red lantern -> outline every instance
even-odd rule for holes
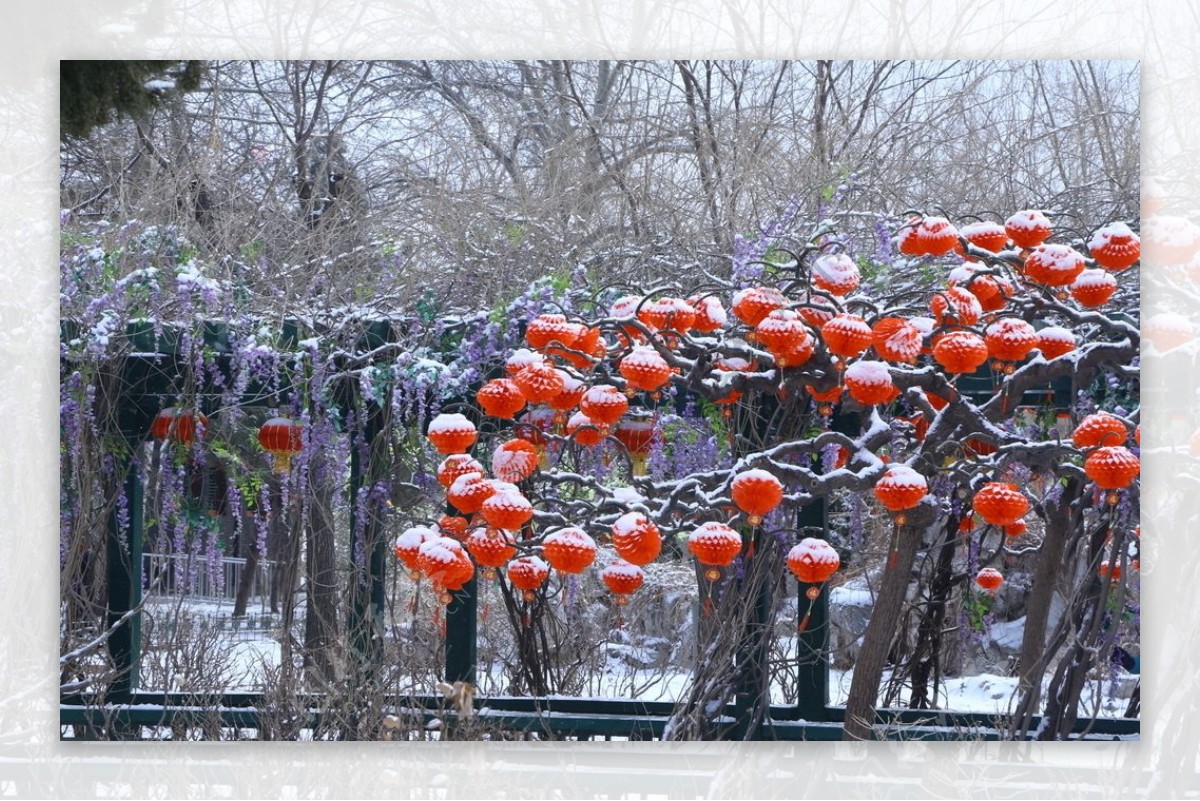
[[[462,513],[467,514],[473,514],[479,511],[483,503],[495,493],[495,486],[480,473],[465,473],[456,478],[447,491],[447,501]]]
[[[513,531],[520,529],[534,517],[533,505],[518,491],[514,490],[497,490],[481,504],[479,511],[483,518],[491,526],[499,529]]]
[[[892,381],[890,373],[885,363],[876,361],[860,360],[849,366],[846,370],[844,376],[846,386],[852,397],[859,403],[865,406],[888,403],[898,397],[899,391]]]
[[[1084,269],[1071,285],[1070,292],[1073,298],[1082,306],[1086,308],[1097,308],[1107,303],[1117,289],[1117,280],[1107,271],[1100,269]]]
[[[765,470],[751,469],[737,475],[732,482],[731,489],[732,499],[739,509],[748,515],[749,525],[756,526],[761,524],[763,518],[778,506],[783,496],[783,486],[775,476]]]
[[[914,234],[918,242],[918,248],[923,255],[941,256],[951,252],[959,245],[959,235],[957,229],[944,218],[940,217],[925,217],[916,227]]]
[[[492,463],[492,471],[495,476],[502,481],[515,484],[523,481],[533,474],[538,467],[540,456],[535,445],[523,439],[514,439],[501,444],[493,454]]]
[[[465,453],[475,442],[477,438],[477,431],[474,425],[464,415],[456,413],[450,414],[443,413],[434,418],[429,424],[427,436],[438,452],[442,454],[454,454]]]
[[[1013,524],[1029,510],[1030,506],[1028,499],[1014,484],[999,482],[989,482],[978,491],[973,500],[973,510],[990,525],[1004,526]]]
[[[704,523],[691,532],[688,539],[688,550],[700,564],[712,567],[728,566],[742,550],[742,538],[736,531],[724,524],[713,521]],[[706,577],[715,581],[711,571],[706,571]]]
[[[275,417],[266,421],[259,429],[258,437],[260,445],[275,458],[275,472],[286,473],[290,470],[290,458],[302,451],[302,427],[297,421],[281,417]]]
[[[628,512],[617,519],[612,526],[612,540],[614,548],[621,558],[634,565],[645,565],[657,558],[661,551],[661,533],[657,526],[642,514],[637,512]]]
[[[1024,360],[1037,345],[1038,339],[1036,330],[1027,322],[1018,318],[1003,318],[989,325],[985,332],[985,341],[990,357],[998,362],[1018,362]]]
[[[406,530],[398,536],[394,544],[393,549],[395,556],[404,563],[414,578],[418,578],[420,574],[418,560],[420,547],[424,542],[439,538],[438,533],[426,526],[415,526]]]
[[[915,363],[922,351],[923,333],[908,321],[901,318],[887,317],[878,321],[872,329],[872,343],[880,357],[890,362],[903,363]]]
[[[1124,223],[1117,222],[1105,226],[1095,231],[1088,243],[1088,249],[1096,263],[1105,269],[1114,272],[1119,272],[1133,265],[1140,258],[1140,238]]]
[[[466,537],[468,526],[468,522],[466,518],[460,516],[444,515],[438,520],[438,528],[443,534],[459,541],[464,541]]]
[[[771,312],[758,323],[755,329],[755,336],[779,361],[780,356],[791,359],[803,356],[805,361],[811,355],[813,348],[811,335],[797,313],[787,309],[778,309]]]
[[[543,363],[527,365],[518,372],[513,379],[526,399],[532,403],[547,403],[564,390],[564,384],[561,371]]]
[[[526,367],[532,365],[545,365],[546,361],[544,356],[532,350],[526,349],[518,349],[506,360],[505,367],[506,373],[511,376],[514,376]]]
[[[664,297],[643,306],[643,315],[638,315],[651,329],[673,331],[681,334],[690,331],[696,318],[696,311],[691,305],[679,298],[669,297]]]
[[[858,286],[861,278],[858,266],[846,253],[826,254],[815,259],[812,265],[812,276],[813,284],[816,288],[837,296],[844,296],[854,291]]]
[[[1028,531],[1028,524],[1022,519],[1003,526],[1003,532],[1006,537],[1014,538],[1022,536]]]
[[[502,529],[478,527],[467,537],[465,545],[471,556],[478,565],[486,569],[485,576],[491,578],[495,569],[503,566],[516,555],[517,549],[512,535]]]
[[[1129,433],[1124,423],[1116,417],[1105,412],[1098,412],[1084,417],[1076,428],[1072,436],[1072,443],[1079,448],[1089,448],[1104,445],[1121,445],[1128,439]]]
[[[535,556],[524,556],[510,562],[506,571],[508,579],[515,588],[521,591],[525,600],[531,603],[534,599],[536,590],[544,584],[549,575],[549,568],[543,560]]]
[[[193,441],[198,425],[202,430],[208,427],[208,418],[202,413],[168,407],[160,411],[152,423],[150,433],[155,439],[162,440],[169,438],[186,445]]]
[[[568,421],[566,429],[568,435],[582,446],[589,448],[595,447],[601,443],[605,435],[601,428],[583,412],[576,412]]]
[[[656,392],[669,382],[671,374],[671,367],[657,351],[648,346],[637,346],[618,363],[618,370],[632,389]]]
[[[693,322],[693,327],[697,332],[706,334],[715,332],[723,328],[727,323],[727,314],[719,299],[712,295],[700,297],[693,297],[689,301],[695,311],[695,318]]]
[[[469,455],[465,454],[451,454],[439,465],[436,474],[438,480],[441,485],[448,489],[459,476],[469,473],[476,473],[483,474],[484,468],[479,462]]]
[[[542,544],[543,556],[550,566],[563,573],[578,574],[591,565],[595,559],[597,550],[595,541],[581,529],[574,527],[563,528],[546,535]]]
[[[902,512],[916,507],[929,491],[926,479],[912,468],[904,465],[893,465],[876,484],[873,490],[875,497],[890,511],[896,514],[896,523],[902,525],[905,518]]]
[[[826,323],[820,330],[829,352],[846,359],[858,356],[873,343],[873,333],[871,327],[859,316],[847,314],[839,314]]]
[[[988,348],[984,340],[972,332],[959,330],[950,332],[939,338],[933,349],[934,358],[948,373],[973,373],[988,360]]]
[[[1014,214],[1007,219],[1004,226],[1007,235],[1017,247],[1028,249],[1036,247],[1046,240],[1052,234],[1052,229],[1048,220],[1040,210],[1024,210]]]
[[[474,566],[462,544],[448,537],[436,537],[422,543],[419,549],[417,561],[418,569],[437,586],[449,591],[458,591],[474,576]],[[444,604],[451,600],[448,593],[442,592],[441,599]]]
[[[1045,360],[1051,360],[1076,350],[1076,339],[1073,333],[1066,328],[1055,326],[1040,329],[1037,333],[1037,347]]]
[[[651,418],[626,418],[618,423],[613,431],[613,435],[628,451],[631,458],[633,475],[641,476],[646,474],[646,466],[651,447],[656,438],[655,423]]]
[[[1135,479],[1140,471],[1140,459],[1123,446],[1106,446],[1094,450],[1085,460],[1084,469],[1089,478],[1103,489],[1116,490],[1128,487]],[[1116,503],[1116,493],[1110,493],[1109,503]]]
[[[580,332],[575,326],[569,323],[564,315],[558,314],[542,314],[527,324],[525,338],[528,344],[536,350],[543,351],[554,341],[563,347],[572,348],[578,338]]]
[[[929,307],[933,316],[935,325],[941,326],[955,324],[966,326],[975,325],[979,320],[982,313],[982,308],[978,299],[975,295],[965,289],[956,286],[939,292],[932,296]]]
[[[601,571],[600,575],[607,588],[614,594],[616,605],[622,606],[628,603],[628,596],[636,591],[644,584],[645,574],[641,568],[621,560],[617,560]]]
[[[787,305],[787,300],[779,290],[772,287],[754,287],[740,290],[733,296],[732,308],[735,315],[748,326],[755,327],[770,313]]]
[[[803,292],[797,298],[797,305],[795,309],[805,323],[815,329],[819,329],[836,315],[836,310],[829,300],[819,295]]]
[[[997,223],[989,221],[979,221],[967,225],[959,229],[960,234],[972,244],[984,250],[994,253],[999,253],[1007,245],[1008,235],[1003,226]],[[973,260],[964,250],[963,255],[969,260]]]
[[[626,412],[629,406],[627,398],[614,386],[601,384],[592,387],[586,392],[580,402],[580,408],[584,415],[599,426],[610,426],[616,423]]]
[[[975,582],[979,587],[988,592],[996,592],[1005,580],[1003,576],[998,570],[988,567],[980,570],[975,577]]]
[[[1122,569],[1120,563],[1116,561],[1103,560],[1099,565],[1097,572],[1100,577],[1108,579],[1113,582],[1119,581],[1122,576]]]
[[[840,568],[840,559],[836,550],[823,539],[813,538],[804,538],[788,552],[786,559],[789,568],[801,583],[818,584],[826,582]]]
[[[578,406],[588,389],[586,384],[563,371],[558,370],[563,380],[563,390],[547,402],[551,409],[561,412],[568,412]]]
[[[1025,275],[1032,281],[1050,287],[1060,287],[1071,286],[1085,269],[1086,263],[1083,255],[1069,246],[1058,244],[1038,245],[1025,259]]]
[[[485,414],[502,419],[511,419],[525,407],[526,400],[520,389],[515,382],[509,379],[496,379],[488,382],[476,392],[476,399]]]

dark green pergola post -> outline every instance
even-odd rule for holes
[[[799,629],[798,634],[797,713],[800,719],[816,722],[828,720],[828,624],[829,590],[827,586],[800,582],[797,596]],[[825,530],[827,521],[825,498],[818,498],[800,510],[797,523],[800,528],[809,527]],[[814,600],[808,597],[808,592],[814,589],[818,594]]]
[[[446,609],[446,625],[444,678],[449,683],[460,681],[473,686],[477,685],[477,620],[479,581],[475,575],[458,591],[451,593],[451,600]],[[459,512],[448,504],[446,514],[455,515]]]
[[[109,701],[116,703],[130,703],[139,683],[139,666],[141,646],[141,612],[132,614],[126,621],[120,622],[125,615],[138,607],[142,599],[143,508],[143,488],[136,461],[131,460],[126,467],[124,491],[128,516],[127,529],[121,525],[119,505],[115,505],[109,515],[106,545],[108,599],[106,614],[106,628],[111,631],[107,644],[117,674],[109,690]]]

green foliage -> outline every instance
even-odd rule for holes
[[[197,87],[203,74],[200,61],[64,61],[60,61],[60,138],[84,139],[93,128],[107,124],[122,116],[138,116],[151,110],[163,97],[164,91],[146,89],[147,80],[172,72],[177,91],[189,91]]]

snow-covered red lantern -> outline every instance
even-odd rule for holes
[[[986,523],[996,526],[1011,525],[1024,516],[1030,507],[1029,499],[1013,484],[1001,482],[988,482],[975,494],[972,504],[973,509]]]
[[[1150,341],[1159,353],[1165,353],[1193,341],[1195,337],[1195,330],[1193,324],[1189,318],[1176,312],[1162,312],[1152,316],[1143,323],[1142,328],[1143,341]]]
[[[742,537],[734,530],[721,522],[711,521],[699,526],[690,533],[687,546],[689,551],[701,565],[706,565],[705,577],[713,582],[720,577],[720,572],[715,568],[729,565],[742,550]]]
[[[935,293],[931,298],[929,306],[935,325],[941,326],[953,324],[972,326],[978,322],[982,314],[982,309],[979,299],[968,290],[956,286]]]
[[[748,521],[751,526],[757,526],[761,524],[764,517],[778,506],[783,496],[783,484],[772,474],[762,469],[752,469],[736,475],[731,485],[732,500],[740,510],[748,515]]]
[[[514,381],[502,378],[489,381],[476,392],[476,400],[480,407],[487,415],[501,419],[511,419],[525,407],[526,400],[520,389]]]
[[[934,359],[949,373],[969,374],[974,372],[987,361],[989,351],[984,339],[969,331],[957,330],[941,336],[933,348]]]
[[[506,373],[510,376],[514,376],[526,367],[533,365],[544,365],[546,361],[545,357],[541,354],[529,349],[522,348],[515,351],[506,359],[505,366]]]
[[[871,328],[860,316],[848,314],[838,314],[821,328],[821,333],[827,348],[834,355],[847,359],[858,356],[873,343],[873,333]]]
[[[503,443],[494,451],[492,459],[492,474],[501,481],[516,484],[522,482],[534,473],[538,466],[540,457],[536,446],[525,440],[517,438]]]
[[[598,426],[610,426],[615,424],[627,411],[629,407],[628,401],[624,394],[614,386],[603,384],[592,387],[586,391],[580,402],[580,411]]]
[[[1116,582],[1120,580],[1122,576],[1122,569],[1119,561],[1103,560],[1098,566],[1097,573],[1101,578],[1106,579],[1112,582]]]
[[[437,468],[436,475],[438,481],[443,487],[448,489],[459,476],[469,473],[484,473],[484,467],[475,459],[467,454],[451,454],[446,457]]]
[[[600,576],[605,585],[614,596],[616,605],[622,606],[628,603],[628,596],[635,592],[643,586],[645,578],[645,573],[640,567],[622,560],[616,560],[601,571]]]
[[[662,297],[643,306],[643,315],[638,316],[653,329],[681,333],[686,333],[691,330],[696,318],[696,311],[692,306],[682,299],[673,297]]]
[[[744,323],[751,328],[755,327],[769,314],[773,311],[781,309],[787,305],[787,300],[779,290],[773,287],[763,287],[759,286],[740,290],[733,296],[732,308],[735,315]]]
[[[509,562],[506,574],[510,583],[521,592],[525,601],[530,602],[534,601],[536,590],[543,585],[549,576],[550,568],[542,559],[536,556],[525,556],[513,560]]]
[[[484,577],[490,580],[494,577],[496,568],[502,567],[517,554],[517,548],[511,533],[491,527],[478,527],[466,538],[465,545],[471,556],[480,567],[484,568]]]
[[[960,235],[973,245],[984,250],[994,253],[999,253],[1007,245],[1008,235],[1003,226],[998,223],[990,221],[978,221],[959,228]],[[973,258],[963,250],[962,255],[969,260]]]
[[[1118,418],[1106,412],[1097,412],[1085,416],[1076,428],[1072,435],[1072,443],[1079,448],[1089,448],[1106,445],[1121,445],[1128,439],[1129,433],[1125,424]]]
[[[859,403],[866,406],[889,403],[899,396],[899,390],[892,381],[886,362],[860,360],[849,366],[844,373],[845,384],[852,397]]]
[[[1080,305],[1086,308],[1097,308],[1106,304],[1115,292],[1118,286],[1117,279],[1110,273],[1104,270],[1092,268],[1083,270],[1070,286],[1070,294]]]
[[[152,423],[150,431],[151,436],[159,440],[165,440],[169,438],[177,442],[187,445],[194,440],[197,429],[204,430],[208,425],[208,419],[204,414],[194,411],[168,407],[160,411]]]
[[[923,334],[916,326],[903,318],[886,317],[876,322],[872,329],[872,342],[879,356],[889,362],[914,364],[922,352]]]
[[[1084,463],[1084,469],[1087,476],[1101,488],[1110,491],[1107,499],[1110,504],[1115,504],[1117,500],[1116,490],[1124,489],[1131,485],[1140,472],[1140,459],[1124,446],[1106,446],[1098,448],[1087,456]]]
[[[944,217],[926,217],[917,225],[913,234],[917,240],[920,252],[925,255],[940,256],[952,252],[959,243],[959,234],[956,228]]]
[[[845,253],[819,255],[813,262],[811,270],[812,281],[815,288],[837,296],[846,296],[857,288],[861,279],[860,271],[856,263]]]
[[[1092,235],[1088,243],[1088,249],[1096,263],[1108,271],[1119,272],[1133,265],[1140,257],[1140,239],[1125,223],[1115,222],[1097,229]]]
[[[418,561],[420,547],[426,541],[437,539],[440,535],[432,529],[426,526],[414,526],[407,529],[398,536],[393,545],[393,551],[396,558],[403,562],[414,579],[418,579],[421,574]]]
[[[439,536],[421,543],[418,553],[417,562],[419,570],[437,587],[442,588],[440,599],[443,603],[449,603],[451,599],[448,591],[458,591],[473,577],[475,568],[462,544],[451,538]]]
[[[779,368],[798,367],[806,363],[811,357],[815,349],[815,341],[797,313],[786,309],[780,309],[770,313],[755,329],[755,337],[766,346],[773,356]]]
[[[1037,348],[1041,353],[1044,359],[1051,360],[1072,352],[1077,348],[1077,341],[1075,335],[1068,329],[1058,326],[1050,326],[1037,331]]]
[[[526,497],[514,488],[497,490],[480,505],[479,513],[490,526],[504,530],[515,531],[520,529],[533,518],[534,508]]]
[[[984,567],[978,572],[975,578],[975,583],[982,589],[990,593],[997,591],[1004,582],[1004,577],[998,570],[988,567]]]
[[[1005,222],[1004,229],[1009,238],[1019,248],[1031,249],[1041,244],[1051,235],[1052,229],[1049,221],[1040,210],[1023,210],[1012,215]]]
[[[628,512],[617,519],[612,525],[612,542],[617,555],[633,565],[645,565],[657,558],[661,551],[662,536],[658,527],[640,512]]]
[[[619,361],[618,370],[632,389],[655,393],[669,382],[671,374],[671,368],[667,361],[653,348],[648,346],[638,346]]]
[[[259,429],[258,440],[263,449],[274,457],[275,470],[279,473],[287,473],[290,469],[290,459],[302,450],[302,425],[296,421],[282,417],[274,417],[266,421]]]
[[[1070,287],[1085,269],[1086,262],[1082,254],[1069,246],[1060,244],[1037,245],[1026,258],[1024,266],[1025,274],[1030,280],[1048,287]]]
[[[873,489],[874,496],[893,514],[898,525],[903,525],[905,521],[904,512],[917,506],[929,491],[925,477],[907,465],[895,465],[889,468]]]
[[[567,321],[566,316],[559,314],[543,314],[527,323],[525,337],[527,343],[536,350],[543,351],[553,342],[567,348],[573,347],[579,335],[579,331],[577,327]]]
[[[597,551],[596,543],[586,532],[576,527],[569,527],[556,530],[546,535],[542,544],[542,556],[554,569],[563,573],[579,574],[594,562]]]
[[[566,429],[567,435],[580,445],[589,448],[598,446],[605,437],[604,429],[581,411],[572,415],[567,422]]]
[[[479,472],[460,474],[453,482],[447,490],[447,501],[458,510],[464,514],[473,514],[479,511],[484,502],[494,494],[496,490],[492,482],[484,478],[483,474]]]
[[[588,388],[584,382],[563,371],[558,370],[563,380],[562,390],[548,401],[548,405],[556,411],[563,413],[569,412],[579,405]]]
[[[797,295],[795,310],[806,324],[815,329],[819,329],[836,315],[837,310],[829,300],[822,296],[806,292]]]
[[[526,366],[516,373],[513,379],[529,403],[547,403],[563,390],[563,379],[560,371],[544,363],[540,364],[535,363]]]
[[[477,440],[477,431],[475,425],[463,415],[458,413],[441,413],[430,422],[427,432],[427,437],[440,454],[458,454],[465,453]]]
[[[692,297],[689,301],[695,311],[695,317],[693,323],[694,331],[705,334],[713,333],[724,328],[727,323],[727,314],[719,299],[712,295]]]
[[[1011,364],[1024,360],[1037,345],[1037,333],[1033,326],[1023,319],[1007,317],[991,323],[985,330],[985,341],[990,358],[1005,365],[1004,372],[1011,372]]]
[[[516,436],[535,445],[540,449],[547,441],[545,434],[555,428],[558,413],[548,407],[538,407],[528,411],[518,419],[514,431]]]
[[[836,550],[823,539],[815,538],[805,538],[789,550],[786,559],[787,565],[799,582],[810,584],[821,584],[829,580],[840,567],[840,559]],[[814,593],[808,597],[815,598],[816,594]]]

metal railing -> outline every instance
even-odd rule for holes
[[[148,554],[143,554],[142,574],[144,591],[147,597],[172,596],[222,602],[234,602],[247,565],[247,560],[243,558],[222,557],[217,561],[205,556],[182,554]],[[259,559],[256,563],[248,598],[270,596],[275,562]]]

